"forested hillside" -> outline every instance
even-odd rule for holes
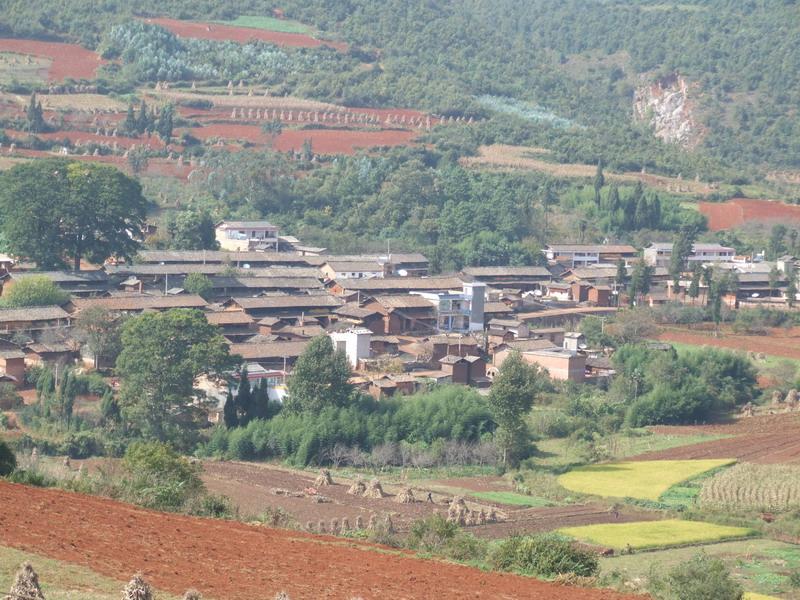
[[[725,174],[721,165],[753,170],[757,167],[795,168],[800,164],[800,119],[794,110],[800,99],[800,9],[795,1],[747,1],[711,0],[688,5],[640,0],[564,1],[461,0],[457,1],[389,0],[378,3],[367,0],[239,0],[231,2],[117,2],[11,0],[0,16],[0,33],[24,36],[55,36],[74,39],[96,48],[112,24],[130,20],[131,13],[211,20],[232,18],[240,14],[266,14],[279,6],[287,16],[315,26],[329,36],[351,43],[350,56],[371,65],[366,69],[320,67],[311,86],[306,82],[302,90],[316,98],[363,106],[410,106],[441,113],[483,116],[507,113],[491,127],[491,140],[550,146],[561,160],[591,162],[603,159],[613,166],[628,168],[646,167],[673,173],[691,173],[690,168],[717,176]],[[703,133],[693,160],[653,138],[647,124],[633,121],[634,89],[676,72],[688,80],[693,111]]]

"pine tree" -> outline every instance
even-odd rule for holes
[[[43,116],[43,111],[41,103],[37,101],[35,92],[31,94],[29,105],[26,111],[26,127],[29,132],[34,133],[40,133],[45,131],[46,127]]]
[[[231,392],[229,390],[223,409],[223,417],[225,426],[229,429],[239,427],[239,422],[236,403]]]
[[[247,365],[245,364],[240,371],[239,384],[237,392],[236,401],[239,411],[239,421],[242,426],[246,425],[253,417],[253,399],[251,386],[249,381]]]
[[[596,176],[595,174],[594,183],[595,203],[599,208],[601,201],[601,191],[605,183],[605,178],[603,172],[603,162],[604,161],[600,160],[597,165]]]
[[[135,113],[135,109],[133,104],[129,104],[128,107],[126,117],[123,124],[123,128],[126,133],[130,134],[134,134],[138,132],[138,126]]]
[[[174,110],[172,105],[167,105],[162,110],[155,125],[155,128],[159,135],[165,142],[169,142],[172,136],[173,130],[173,114]]]
[[[136,124],[136,131],[139,133],[143,133],[147,130],[149,126],[148,115],[148,109],[145,101],[142,99],[140,107],[138,118]]]
[[[699,295],[700,282],[701,278],[702,270],[701,265],[697,264],[693,267],[692,276],[688,292],[689,297],[696,299]]]
[[[262,378],[257,386],[255,387],[253,395],[253,419],[268,419],[270,411],[269,405],[268,384],[266,378]]]

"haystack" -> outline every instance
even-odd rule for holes
[[[785,403],[791,406],[795,406],[798,402],[798,389],[791,389],[787,394],[785,399]]]
[[[341,522],[341,533],[346,533],[350,531],[350,526],[349,521],[347,517],[344,517]]]
[[[391,534],[396,532],[391,518],[388,514],[386,517],[385,523],[385,527],[386,533],[387,533]]]
[[[369,483],[363,495],[367,498],[375,498],[379,499],[385,497],[385,495],[381,485],[378,479],[372,479]]]
[[[196,590],[192,589],[186,591],[182,599],[183,600],[202,600],[201,593]]]
[[[44,600],[44,596],[39,585],[38,576],[31,565],[28,563],[24,563],[16,574],[14,582],[7,597],[7,600],[15,600],[19,598],[34,600]]]
[[[322,469],[316,479],[315,478],[314,486],[318,488],[325,486],[333,485],[333,481],[329,469]]]
[[[377,520],[376,516],[374,514],[370,515],[367,527],[368,530],[375,530],[377,526]]]
[[[482,508],[478,513],[477,519],[477,523],[475,524],[481,525],[485,524],[487,520],[487,516],[485,511]]]
[[[275,595],[274,600],[291,600],[289,596],[286,592],[282,591]]]
[[[494,508],[490,508],[486,518],[486,522],[491,523],[497,522],[498,521],[498,517],[496,512]]]
[[[325,522],[321,520],[320,520],[318,524],[318,532],[322,534],[327,533],[327,527]]]
[[[782,396],[780,391],[778,390],[774,390],[772,394],[772,405],[780,405],[782,402]]]
[[[355,523],[355,529],[360,530],[364,529],[363,517],[359,514],[356,518]]]
[[[416,502],[415,497],[411,488],[404,488],[400,493],[395,496],[394,501],[398,503],[405,504],[411,504]]]
[[[363,496],[366,490],[366,486],[362,478],[358,477],[360,478],[356,479],[347,491],[347,493],[352,495],[359,496]]]
[[[306,530],[310,532],[314,532],[314,526],[313,522],[309,521],[306,524]]]
[[[453,498],[450,504],[447,515],[447,521],[459,524],[460,525],[465,525],[469,514],[469,511],[463,497],[457,496]]]
[[[337,534],[339,531],[339,524],[338,520],[334,518],[333,520],[332,518],[330,525],[330,529],[332,534]]]
[[[122,600],[153,600],[154,597],[152,588],[144,580],[140,574],[136,574],[123,590]]]

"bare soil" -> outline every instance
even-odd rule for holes
[[[800,224],[800,206],[793,206],[777,201],[761,199],[752,199],[736,198],[723,203],[703,202],[699,203],[699,211],[707,217],[710,231],[716,231],[738,227],[748,222],[775,223],[780,222],[784,224]]]
[[[694,345],[704,345],[765,354],[800,360],[800,327],[786,329],[782,328],[774,328],[769,330],[767,335],[744,335],[732,333],[728,330],[723,330],[719,336],[714,336],[712,331],[692,330],[675,327],[670,327],[661,331],[657,337],[659,340]]]
[[[0,51],[34,55],[48,58],[52,60],[48,73],[48,80],[53,81],[61,81],[67,78],[80,79],[93,79],[99,66],[105,63],[97,54],[80,46],[73,44],[22,39],[13,39],[5,38],[0,40]]]
[[[114,501],[56,490],[35,488],[0,482],[0,544],[91,568],[101,574],[123,581],[139,570],[154,586],[176,595],[193,586],[206,597],[228,600],[249,600],[273,597],[277,591],[285,591],[294,599],[333,598],[462,599],[609,600],[642,598],[609,591],[560,586],[525,577],[487,572],[443,562],[413,558],[405,553],[391,552],[374,545],[226,521],[196,518],[148,511]]]

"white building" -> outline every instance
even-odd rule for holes
[[[591,266],[599,264],[615,264],[622,259],[626,264],[637,257],[637,252],[635,248],[629,245],[595,244],[551,244],[546,246],[544,252],[548,260],[563,264],[568,267],[573,268]]]
[[[363,328],[352,328],[344,331],[332,332],[329,335],[333,343],[335,350],[345,352],[349,363],[352,368],[357,368],[360,360],[370,358],[371,354],[370,348],[372,333],[369,329]]]
[[[273,225],[266,221],[222,221],[216,225],[216,239],[222,250],[233,251],[277,250],[279,242],[278,227]]]
[[[688,258],[690,264],[698,262],[703,263],[733,262],[736,251],[732,248],[715,243],[695,243],[692,247],[692,251]],[[658,267],[669,267],[671,260],[673,245],[672,243],[654,243],[644,250],[644,259],[647,264]]]
[[[431,302],[436,310],[437,318],[437,330],[444,332],[454,332],[483,331],[485,310],[486,285],[481,282],[464,283],[462,291],[430,292],[410,292],[424,298]]]

